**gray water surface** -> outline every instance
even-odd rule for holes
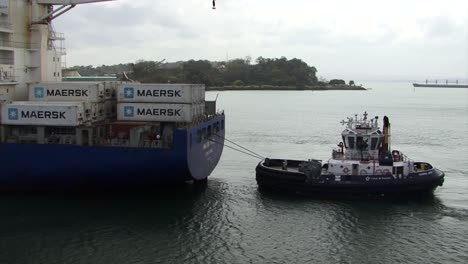
[[[392,146],[413,159],[427,161],[446,172],[445,186],[437,189],[433,198],[414,201],[334,201],[260,193],[255,182],[255,167],[259,160],[226,148],[217,169],[212,174],[206,187],[186,186],[150,195],[130,195],[0,194],[0,263],[468,263],[468,89],[414,89],[407,83],[376,83],[365,85],[374,89],[367,91],[331,91],[219,92],[218,107],[225,109],[227,138],[262,155],[274,158],[327,159],[340,140],[341,119],[367,111],[370,115],[389,116],[392,127]],[[217,92],[210,92],[207,97],[214,98]]]

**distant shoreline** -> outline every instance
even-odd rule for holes
[[[361,86],[330,86],[332,85],[324,86],[308,86],[300,88],[293,86],[282,86],[260,85],[256,86],[252,85],[250,86],[226,86],[220,87],[218,86],[206,87],[206,91],[265,91],[332,91],[336,90],[343,91],[349,90],[356,91],[362,91],[367,89]]]

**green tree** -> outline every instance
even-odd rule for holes
[[[194,83],[202,83],[208,86],[221,86],[233,83],[247,85],[263,85],[303,87],[317,84],[318,80],[316,75],[317,71],[315,67],[309,66],[302,60],[295,58],[289,60],[285,57],[277,58],[267,58],[259,57],[255,60],[256,64],[251,64],[252,59],[249,57],[242,59],[236,59],[225,62],[212,62],[205,60],[192,60],[184,62],[167,63],[163,64],[155,61],[148,61],[140,60],[135,63],[112,65],[103,65],[95,68],[91,65],[85,66],[75,66],[74,69],[78,70],[82,76],[92,76],[108,74],[118,74],[125,71],[131,79],[145,83],[175,83],[179,82]]]
[[[182,71],[186,82],[201,83],[205,84],[207,86],[211,86],[215,84],[219,80],[219,76],[220,72],[212,66],[210,62],[206,60],[202,60],[194,61],[196,60],[191,60],[184,63],[182,67],[183,67]]]
[[[243,82],[244,83],[249,83],[250,75],[250,70],[251,66],[248,64],[251,63],[247,60],[240,59],[236,59],[230,61],[226,63],[225,72],[224,70],[223,75],[225,83],[231,83],[237,80],[239,80]]]

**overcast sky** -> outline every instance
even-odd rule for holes
[[[318,74],[328,79],[337,78],[369,80],[374,79],[409,79],[422,80],[426,78],[468,78],[468,0],[394,0],[390,1],[358,0],[217,0],[217,10],[211,10],[211,0],[118,0],[113,2],[79,5],[54,21],[55,30],[66,33],[67,65],[96,65],[134,62],[140,59],[173,61],[195,59],[205,59],[219,61],[250,56],[254,59],[260,56],[271,58],[299,58],[318,69]]]

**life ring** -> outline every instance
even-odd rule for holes
[[[382,170],[381,169],[377,169],[379,170],[375,170],[377,171],[375,172],[377,175],[381,175],[382,174]]]
[[[382,172],[386,175],[390,175],[391,174],[389,170],[387,169],[386,169]]]
[[[343,172],[347,174],[349,171],[349,169],[348,168],[344,168],[343,171]]]
[[[367,171],[363,169],[363,170],[360,171],[361,176],[362,175],[366,175],[367,173]]]

